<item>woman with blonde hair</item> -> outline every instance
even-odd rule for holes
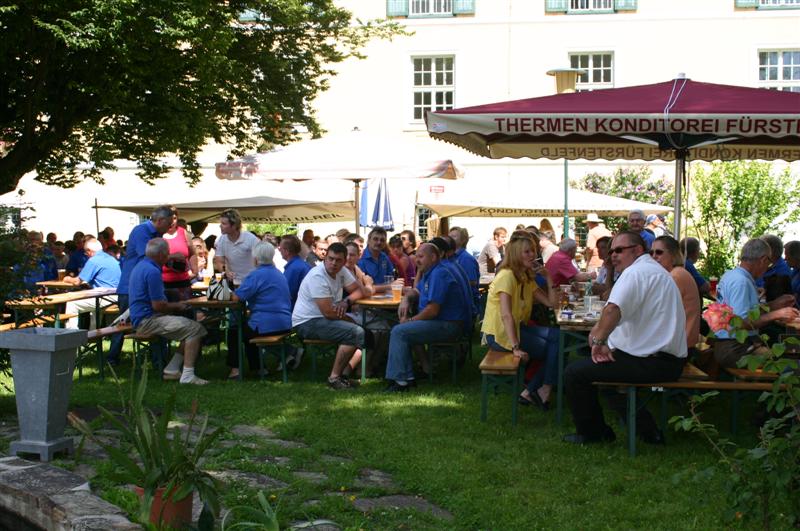
[[[550,391],[556,377],[557,357],[551,360],[547,350],[539,348],[540,339],[527,324],[535,301],[553,307],[555,294],[548,272],[537,262],[538,254],[538,245],[527,231],[515,231],[508,242],[505,257],[490,287],[482,329],[485,344],[496,351],[511,352],[525,363],[531,358],[545,361],[545,380],[544,390],[533,394],[529,400],[546,409]],[[536,277],[538,273],[545,279],[548,291],[546,292],[537,286]],[[554,294],[549,298],[547,293]]]

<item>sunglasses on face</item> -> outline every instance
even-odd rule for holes
[[[624,250],[629,249],[630,249],[637,246],[635,245],[630,245],[626,246],[620,246],[613,248],[609,249],[609,253],[614,254],[621,254]]]
[[[651,256],[660,256],[666,252],[662,249],[652,249],[648,251],[648,254]]]

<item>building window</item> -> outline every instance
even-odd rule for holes
[[[454,56],[443,56],[441,57],[419,57],[413,59],[413,121],[424,120],[425,110],[432,110],[436,111],[450,109],[454,107]]]
[[[583,12],[590,11],[594,12],[601,11],[613,11],[614,7],[614,3],[613,0],[570,0],[569,11],[572,12]]]
[[[800,8],[800,0],[759,0],[758,7],[761,8],[782,8],[786,7],[795,8]]]
[[[418,241],[426,241],[428,238],[428,232],[427,221],[432,217],[432,211],[429,209],[424,207],[418,206],[417,209],[417,225],[418,229],[417,231]]]
[[[580,53],[570,54],[569,58],[571,67],[585,70],[586,73],[578,76],[576,87],[578,91],[586,91],[613,87],[613,53]]]
[[[453,11],[452,0],[411,0],[410,5],[410,15],[451,15]]]
[[[796,92],[800,92],[800,50],[772,50],[772,51],[759,51],[759,86],[763,88]]]

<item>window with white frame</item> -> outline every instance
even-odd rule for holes
[[[614,7],[613,0],[570,0],[569,11],[572,12],[595,11],[612,11]]]
[[[759,0],[759,7],[796,7],[800,8],[800,0]]]
[[[575,90],[584,91],[609,88],[613,88],[613,54],[609,52],[595,52],[593,53],[574,53],[569,55],[570,63],[571,67],[580,69],[586,72],[578,76]]]
[[[453,14],[453,0],[410,0],[410,6],[409,15],[438,15]]]
[[[765,88],[796,92],[800,92],[800,49],[794,50],[779,50],[759,51],[759,86]]]
[[[433,57],[413,57],[413,121],[424,120],[425,110],[441,110],[452,109],[454,105],[454,56],[437,56]]]

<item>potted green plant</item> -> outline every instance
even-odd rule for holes
[[[195,491],[214,516],[219,513],[219,490],[215,479],[201,468],[200,459],[215,443],[224,428],[218,428],[212,432],[208,432],[208,415],[201,419],[198,435],[193,438],[192,433],[197,421],[197,402],[193,401],[187,432],[183,435],[178,427],[169,428],[169,422],[173,420],[176,400],[174,391],[166,402],[160,416],[142,405],[148,383],[146,367],[137,383],[132,379],[129,398],[122,397],[123,410],[121,414],[113,413],[102,406],[98,406],[103,421],[121,432],[123,441],[131,444],[132,452],[113,446],[98,438],[91,426],[75,415],[69,414],[70,423],[86,438],[96,443],[108,453],[110,459],[116,466],[112,480],[136,485],[141,499],[139,521],[160,525],[165,524],[173,528],[181,528],[191,523],[192,496]]]

